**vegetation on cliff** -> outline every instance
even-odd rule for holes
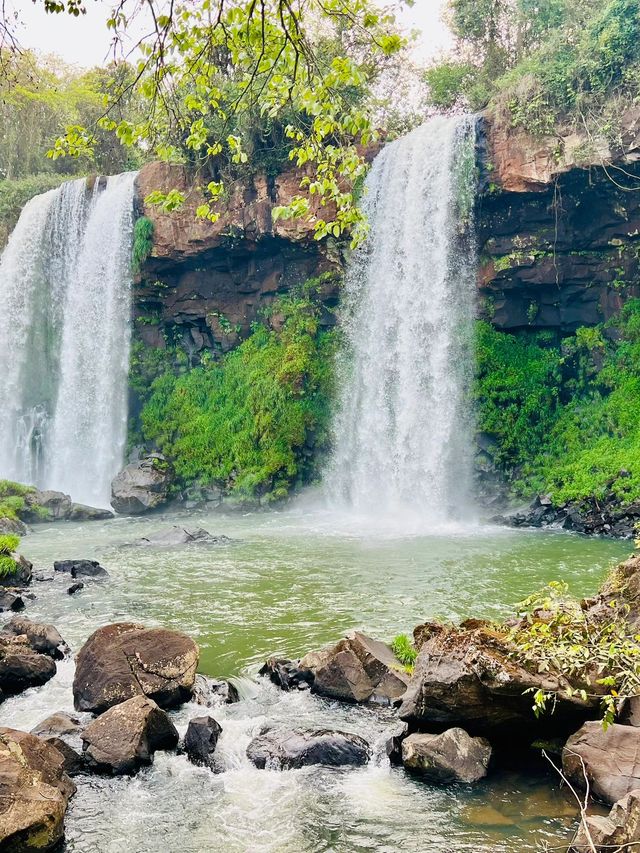
[[[449,0],[451,25],[458,44],[453,55],[425,72],[433,104],[447,108],[462,102],[474,109],[483,108],[489,103],[514,125],[538,134],[552,133],[557,120],[568,118],[588,133],[602,134],[615,143],[619,115],[626,105],[636,101],[640,76],[640,0],[610,0],[604,3],[588,0],[579,3],[574,0],[517,0],[513,4],[498,0]]]
[[[319,321],[321,307],[314,293],[313,283],[308,283],[299,294],[280,298],[264,321],[256,324],[248,338],[218,362],[206,357],[201,364],[178,374],[174,369],[165,370],[155,380],[140,416],[142,438],[163,452],[172,462],[180,485],[216,485],[233,494],[244,496],[284,497],[294,484],[312,479],[327,441],[335,333],[321,328]],[[138,356],[140,369],[154,369]]]
[[[495,463],[510,479],[515,492],[527,497],[534,492],[549,492],[556,503],[591,498],[601,500],[610,495],[625,505],[640,499],[640,421],[638,406],[640,398],[640,299],[628,301],[617,318],[602,326],[578,329],[575,335],[558,342],[548,333],[510,335],[493,329],[488,323],[479,323],[477,397],[479,408],[479,428],[496,442],[491,453]]]

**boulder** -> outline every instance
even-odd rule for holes
[[[85,763],[84,756],[75,749],[68,743],[60,737],[52,736],[54,737],[43,738],[44,741],[59,751],[63,758],[63,767],[68,776],[73,777],[85,772],[87,768]]]
[[[453,782],[472,783],[478,781],[486,776],[492,752],[491,746],[485,738],[471,736],[461,728],[452,728],[440,734],[426,734],[414,733],[402,741],[402,761],[405,768],[418,773],[425,779],[431,782],[447,784]]]
[[[165,458],[160,454],[152,454],[126,466],[114,479],[111,486],[112,494],[111,504],[116,513],[130,515],[138,515],[143,514],[160,506],[166,502],[172,482],[172,472]]]
[[[209,545],[228,544],[233,541],[225,535],[216,536],[201,528],[189,529],[176,525],[171,528],[148,536],[142,537],[131,544],[137,546],[166,547],[179,546],[191,544],[204,544]]]
[[[28,531],[26,524],[18,519],[14,519],[3,516],[4,517],[0,517],[0,535],[4,535],[6,534],[22,536],[26,535]]]
[[[635,789],[614,804],[608,816],[598,815],[588,815],[581,822],[572,842],[570,850],[574,853],[593,853],[595,847],[596,853],[604,853],[616,851],[633,850],[640,841],[640,789]]]
[[[46,718],[38,724],[31,730],[31,734],[45,738],[56,737],[79,734],[82,730],[82,726],[78,718],[65,712],[56,712]]]
[[[20,594],[16,591],[4,590],[0,588],[0,612],[12,611],[17,612],[23,610],[25,607],[24,601]]]
[[[195,680],[192,700],[198,704],[207,706],[233,703],[239,701],[239,694],[237,689],[232,683],[227,680],[221,679],[214,679],[197,673]]]
[[[403,695],[410,680],[408,673],[387,645],[354,630],[335,645],[306,655],[296,664],[286,660],[271,658],[260,671],[284,689],[299,688],[311,685],[312,690],[320,695],[348,702],[360,703],[369,702],[384,704],[393,703]]]
[[[214,753],[222,728],[216,720],[210,716],[203,716],[190,719],[184,741],[184,748],[189,759],[192,763],[206,766],[214,770]]]
[[[45,520],[57,521],[67,519],[72,507],[72,501],[70,496],[58,491],[50,490],[35,490],[25,495],[25,500],[27,507],[32,509],[29,512],[29,520],[35,522]],[[45,510],[47,518],[43,519],[43,510]]]
[[[13,616],[2,628],[3,633],[15,636],[24,636],[29,646],[36,652],[47,655],[55,659],[61,659],[69,652],[69,648],[55,627],[49,624],[35,622],[23,616]]]
[[[598,715],[598,704],[595,699],[582,700],[578,694],[566,695],[567,680],[560,674],[552,672],[536,673],[519,664],[512,656],[512,649],[504,637],[482,623],[473,621],[465,627],[430,630],[419,651],[412,678],[399,709],[399,716],[416,728],[439,729],[461,727],[473,735],[529,742],[539,737],[566,736],[586,719]],[[531,688],[558,694],[553,713],[533,716]]]
[[[34,735],[8,728],[0,728],[0,849],[20,853],[33,850],[43,851],[52,849],[64,836],[64,819],[69,799],[75,792],[75,786],[64,770],[64,759],[59,751]]]
[[[591,794],[596,798],[608,803],[613,804],[635,789],[640,788],[640,729],[634,727],[615,724],[608,727],[605,732],[599,720],[586,723],[573,735],[567,741],[562,753],[563,772],[576,789],[584,790],[588,781]]]
[[[195,642],[184,634],[162,628],[146,628],[141,625],[129,623],[117,623],[97,629],[89,638],[77,656],[76,671],[73,684],[74,704],[78,710],[100,713],[114,705],[139,695],[146,695],[165,708],[176,706],[191,697],[200,652]]]
[[[88,767],[96,772],[120,775],[133,773],[143,765],[152,763],[154,752],[159,749],[174,749],[178,743],[178,732],[166,713],[153,701],[145,696],[138,695],[107,710],[85,728],[82,734],[85,761]]]
[[[15,563],[15,570],[0,577],[0,587],[20,587],[28,585],[31,581],[33,574],[33,564],[23,556],[16,554],[11,555]]]
[[[0,637],[0,702],[3,694],[11,695],[20,693],[29,688],[42,685],[51,679],[56,673],[56,665],[53,659],[47,655],[35,652],[29,645],[25,636],[11,637]]]
[[[54,572],[69,573],[73,579],[80,577],[101,578],[109,577],[107,570],[94,560],[88,560],[81,559],[77,560],[63,560],[54,562]]]
[[[114,513],[107,509],[94,507],[82,504],[72,503],[69,513],[67,517],[69,520],[76,521],[105,520],[115,518]]]
[[[371,753],[367,742],[354,734],[328,730],[304,731],[269,729],[253,739],[247,748],[247,755],[251,762],[259,768],[290,769],[311,765],[343,766],[362,766],[368,763]]]

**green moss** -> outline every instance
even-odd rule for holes
[[[152,383],[152,392],[141,413],[142,434],[146,441],[158,447],[171,461],[182,487],[197,483],[219,485],[231,493],[250,496],[259,495],[275,499],[284,497],[296,483],[314,478],[318,455],[327,441],[335,334],[319,327],[320,304],[310,284],[300,296],[281,298],[274,307],[274,312],[285,317],[280,330],[271,329],[265,322],[256,324],[250,337],[217,363],[209,359],[179,376],[168,370]]]
[[[152,220],[145,216],[141,216],[136,221],[134,226],[131,267],[134,274],[138,274],[144,262],[149,256],[153,248],[154,224]]]

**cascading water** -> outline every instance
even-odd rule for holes
[[[70,493],[75,500],[97,505],[108,505],[110,481],[121,463],[126,435],[126,387],[130,334],[130,263],[135,172],[96,180],[90,189],[84,179],[69,182],[28,202],[0,260],[0,363],[4,366],[0,381],[0,476]]]
[[[366,241],[354,253],[347,272],[344,327],[346,344],[340,360],[340,405],[334,425],[334,454],[326,477],[333,502],[367,514],[416,514],[429,525],[447,523],[464,514],[470,505],[472,427],[466,397],[471,373],[475,280],[475,258],[472,222],[475,162],[475,121],[473,117],[434,118],[404,137],[386,146],[375,160],[367,177],[364,210],[370,226]]]

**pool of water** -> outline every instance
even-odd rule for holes
[[[68,576],[32,585],[37,598],[28,603],[27,616],[54,623],[75,652],[94,629],[109,622],[132,620],[184,630],[200,644],[202,673],[238,678],[243,701],[211,710],[224,729],[218,751],[220,774],[190,766],[184,756],[158,753],[154,765],[131,779],[81,778],[67,817],[67,850],[85,853],[239,851],[478,851],[535,851],[564,843],[576,811],[560,793],[555,779],[501,772],[477,786],[431,787],[389,766],[380,749],[393,720],[387,711],[342,706],[307,694],[283,694],[255,674],[269,653],[297,656],[338,638],[355,627],[388,639],[428,618],[459,619],[470,615],[499,617],[530,592],[557,577],[568,581],[575,594],[592,594],[609,567],[628,553],[628,543],[590,539],[562,532],[517,531],[480,525],[421,534],[409,524],[376,525],[299,506],[295,510],[247,515],[187,513],[79,524],[40,525],[23,540],[21,550],[48,577],[55,559],[98,558],[111,574],[106,582],[88,582],[79,595],[67,596]],[[344,770],[313,768],[283,772],[261,771],[250,766],[244,752],[253,734],[270,724],[328,726],[358,732],[379,748],[367,768]],[[0,724],[29,729],[54,710],[72,710],[73,662],[66,660],[50,683],[0,705]],[[231,537],[232,543],[217,546],[195,545],[164,549],[130,546],[136,539],[176,523]],[[172,715],[182,731],[191,716],[203,714],[202,706],[188,704]]]

